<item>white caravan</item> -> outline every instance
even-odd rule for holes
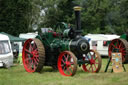
[[[108,45],[107,41],[110,41],[116,38],[119,38],[121,36],[116,35],[102,34],[87,34],[89,35],[85,35],[85,37],[90,38],[89,45],[90,43],[90,48],[96,50],[100,53],[101,56],[108,56],[108,47],[109,43]]]
[[[8,68],[13,65],[13,55],[10,42],[9,37],[6,35],[0,34],[0,67],[4,67]]]

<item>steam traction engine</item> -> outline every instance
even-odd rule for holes
[[[95,51],[94,50],[90,50],[90,47],[88,42],[85,38],[81,36],[82,31],[81,29],[80,14],[80,10],[81,8],[77,6],[78,7],[74,7],[76,19],[76,29],[65,27],[68,28],[60,32],[61,28],[61,25],[60,27],[56,27],[54,32],[52,29],[48,28],[41,29],[41,33],[34,39],[28,39],[24,44],[22,55],[24,67],[27,72],[40,72],[44,65],[45,66],[51,66],[55,69],[58,69],[60,73],[61,74],[65,76],[73,76],[76,72],[77,68],[77,64],[82,67],[85,72],[99,72],[99,71],[101,67],[101,58],[99,54]]]

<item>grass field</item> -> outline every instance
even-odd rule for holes
[[[59,72],[58,71],[54,71],[51,67],[44,67],[41,74],[39,73],[27,73],[22,65],[17,65],[10,68],[11,69],[0,68],[0,85],[128,85],[128,71],[120,73],[112,73],[109,71],[106,73],[104,73],[104,69],[105,69],[107,63],[107,59],[102,59],[102,68],[99,73],[86,73],[79,67],[75,76],[71,77],[69,77],[61,76]],[[128,65],[125,65],[126,69],[127,71],[128,69]]]

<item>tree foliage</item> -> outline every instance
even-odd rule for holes
[[[0,3],[0,13],[1,11],[0,16],[0,31],[3,32],[1,31],[14,35],[19,35],[19,33],[23,32],[27,32],[32,30],[30,28],[29,30],[29,26],[28,24],[30,23],[31,13],[31,9],[32,7],[30,3],[30,0],[1,0]]]
[[[126,0],[110,0],[112,1],[104,0],[50,0],[47,2],[47,0],[45,1],[44,3],[45,5],[45,2],[48,4],[48,2],[52,1],[51,2],[50,5],[43,6],[45,7],[43,8],[47,8],[46,13],[46,14],[43,21],[42,26],[52,26],[56,24],[56,22],[61,22],[63,21],[69,23],[74,24],[74,17],[73,10],[73,6],[78,5],[80,5],[82,8],[81,16],[82,24],[82,29],[83,29],[85,34],[90,33],[110,33],[123,34],[128,27],[128,1]],[[55,6],[56,4],[56,8]]]
[[[75,24],[74,14],[73,7],[77,5],[79,5],[82,7],[81,16],[82,28],[84,32],[84,34],[91,33],[110,33],[123,34],[128,28],[128,0],[83,0],[0,0],[0,31],[2,31],[15,35],[17,35],[22,32],[29,32],[33,30],[33,28],[37,28],[39,29],[43,27],[52,27],[52,28],[59,22],[64,22],[69,23],[73,25]]]

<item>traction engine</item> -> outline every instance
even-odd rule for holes
[[[94,50],[90,50],[90,46],[88,41],[81,35],[82,31],[81,29],[80,12],[81,8],[79,6],[75,6],[77,7],[74,7],[76,19],[76,29],[70,28],[64,24],[59,25],[54,29],[56,31],[53,31],[53,29],[49,28],[43,28],[35,39],[30,39],[26,40],[23,47],[22,56],[23,63],[24,67],[27,72],[41,72],[43,66],[50,66],[54,68],[52,69],[58,69],[61,75],[68,76],[72,76],[76,73],[77,67],[77,65],[81,66],[85,72],[99,72],[99,71],[101,67],[101,58],[99,54],[99,53]],[[62,25],[64,28],[66,29],[62,29]]]

